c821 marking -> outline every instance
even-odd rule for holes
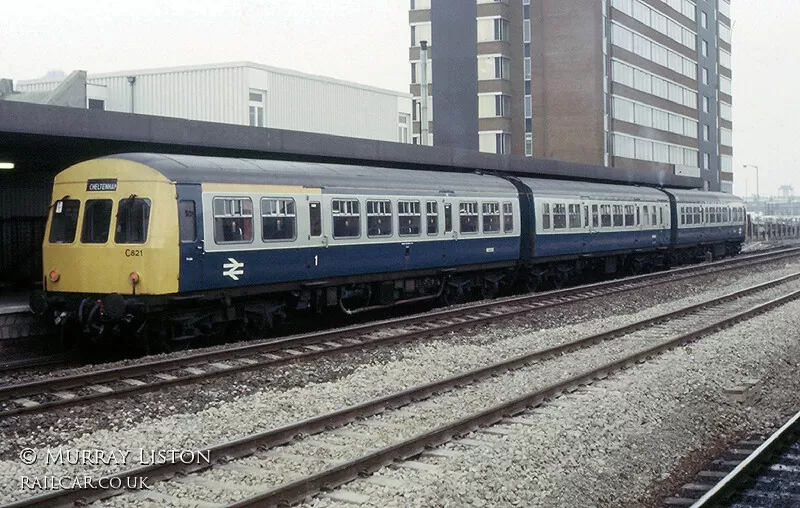
[[[126,249],[125,252],[125,256],[128,257],[142,257],[143,255],[143,250],[139,249]]]

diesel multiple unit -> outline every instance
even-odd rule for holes
[[[446,303],[471,295],[489,296],[518,287],[534,290],[543,284],[560,285],[572,279],[624,271],[635,273],[713,256],[735,255],[744,240],[745,211],[742,200],[727,194],[555,180],[327,164],[136,153],[95,159],[68,168],[56,177],[44,246],[44,292],[32,297],[31,307],[69,335],[88,337],[123,337],[171,342],[230,332],[231,328],[265,330],[292,310],[336,310],[350,314],[410,302],[438,299]]]

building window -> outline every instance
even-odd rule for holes
[[[507,20],[501,19],[494,19],[494,41],[508,41],[509,24]]]
[[[105,110],[105,102],[104,100],[96,99],[88,99],[88,109]]]
[[[525,95],[524,98],[524,114],[525,118],[532,118],[532,107],[531,96],[529,95]]]
[[[703,40],[701,45],[702,55],[704,57],[708,57],[708,42],[704,40]]]
[[[709,73],[707,68],[703,68],[702,71],[702,78],[703,84],[708,85],[709,83]]]
[[[265,110],[264,105],[264,92],[256,91],[251,90],[249,94],[249,125],[252,127],[264,127]]]
[[[508,80],[510,77],[510,59],[503,57],[495,57],[494,61],[495,71],[494,77],[497,79],[503,79]]]
[[[703,99],[703,111],[704,113],[708,113],[710,104],[709,103],[709,98],[704,96]]]
[[[703,168],[706,169],[710,169],[710,156],[708,153],[704,153],[703,156]]]
[[[408,143],[409,129],[409,115],[403,114],[398,116],[398,142],[403,143]]]
[[[531,78],[531,58],[527,57],[524,60],[524,79],[526,80],[530,80]]]
[[[511,135],[508,133],[498,133],[495,135],[496,147],[496,154],[509,154],[511,151],[510,145],[511,143]]]
[[[525,19],[523,22],[523,42],[525,43],[529,43],[531,42],[531,38],[530,21],[529,19]]]
[[[701,12],[701,24],[703,28],[708,28],[708,17],[706,12]]]
[[[708,125],[704,125],[703,128],[703,140],[705,141],[709,141],[710,135],[710,129]]]
[[[525,138],[525,155],[528,156],[532,156],[532,134],[530,133],[526,133]]]
[[[420,45],[420,41],[431,41],[431,23],[422,23],[424,24],[411,25],[411,47],[417,47]]]
[[[500,117],[507,117],[511,115],[510,106],[510,97],[505,95],[495,95],[495,116]]]

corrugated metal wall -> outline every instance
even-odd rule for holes
[[[322,133],[376,140],[398,141],[398,95],[390,94],[302,76],[269,72],[269,86],[266,112],[267,126],[275,128]]]
[[[133,89],[134,109],[136,113],[242,125],[249,125],[249,89],[266,91],[265,127],[398,142],[398,115],[410,113],[410,101],[403,101],[405,94],[356,85],[320,77],[256,65],[239,64],[218,67],[213,66],[89,76],[88,83],[107,87],[106,110],[125,112],[131,112],[131,93]],[[23,82],[16,87],[21,91],[40,91],[54,89],[59,82]],[[128,74],[136,76],[135,84],[131,86],[127,79]],[[398,105],[407,103],[408,111]]]

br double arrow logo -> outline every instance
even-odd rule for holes
[[[244,262],[239,262],[233,258],[228,258],[229,263],[224,263],[223,266],[223,275],[231,278],[236,281],[240,280],[238,276],[245,274],[244,273]]]

